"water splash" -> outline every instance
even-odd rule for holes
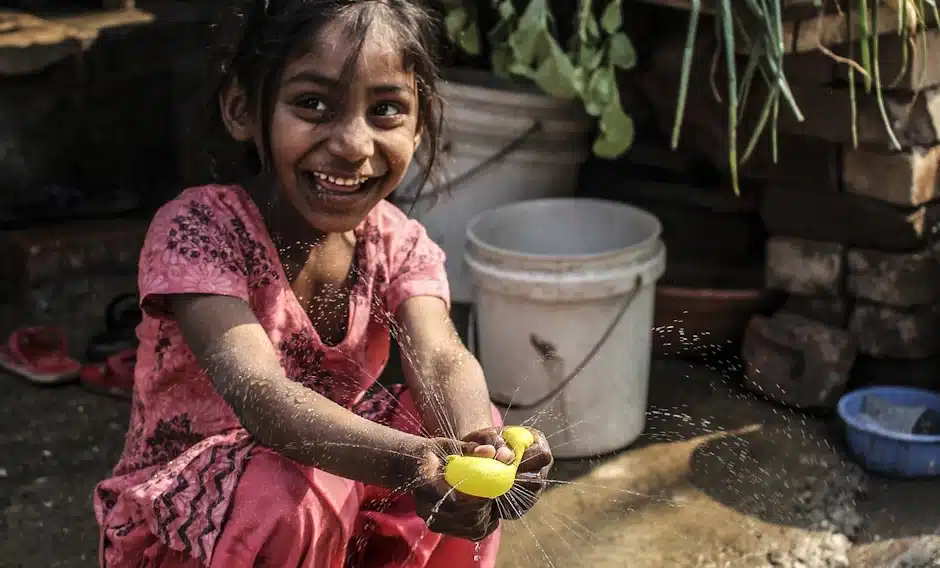
[[[668,469],[676,466],[672,461],[660,471],[648,464],[636,465],[634,455],[650,462],[660,458],[648,448],[660,446],[664,456],[677,448],[694,456],[698,469],[686,475],[719,479],[725,487],[724,494],[711,489],[719,502],[735,503],[735,507],[762,518],[772,511],[787,510],[793,498],[788,486],[797,483],[785,464],[769,463],[758,445],[743,435],[727,434],[727,416],[703,416],[700,408],[681,403],[648,406],[646,430],[635,451],[613,458],[586,460],[581,464],[591,471],[565,476],[565,464],[557,464],[546,495],[526,517],[504,524],[512,538],[503,538],[503,557],[523,556],[526,566],[593,566],[600,551],[610,549],[611,528],[616,526],[647,527],[664,539],[678,543],[689,539],[689,526],[655,526],[662,511],[693,507],[712,512],[698,497],[670,486],[683,480]],[[695,359],[720,377],[704,386],[714,395],[748,405],[762,404],[755,395],[734,389],[743,366],[739,358],[728,353],[727,345],[715,345],[707,334],[689,335],[678,321],[653,331],[666,336],[665,346],[678,348],[682,354]],[[809,419],[799,413],[764,405],[761,412],[784,424],[776,426],[775,438],[818,445],[810,451],[834,456],[835,452],[825,439],[811,435]],[[536,427],[552,423],[562,425],[545,432],[550,442],[584,424],[603,427],[603,417],[589,415],[575,423],[548,404],[527,419],[524,425]],[[424,435],[457,436],[446,410],[443,392],[430,391],[430,409],[441,431],[429,431],[417,416],[407,416],[407,422]],[[502,512],[518,510],[534,496],[519,488],[495,502]],[[410,340],[395,324],[390,313],[382,315],[400,346]],[[689,363],[679,382],[696,380],[695,364]],[[406,350],[401,351],[403,363],[412,369],[420,368]],[[747,519],[738,519],[742,533],[754,530]],[[481,561],[481,544],[474,545],[473,561]],[[577,442],[579,436],[570,436],[555,448]],[[640,476],[636,473],[646,467],[659,475]],[[713,519],[701,518],[699,524],[706,527]],[[427,531],[414,543],[413,554]],[[520,379],[523,383],[531,376],[523,372]],[[540,367],[531,369],[532,374],[543,371]]]

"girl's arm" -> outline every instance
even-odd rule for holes
[[[426,455],[432,452],[431,440],[397,431],[360,417],[319,394],[287,378],[274,348],[246,302],[229,296],[188,294],[168,296],[171,308],[188,344],[212,380],[219,393],[231,406],[245,429],[260,442],[300,463],[306,464],[345,478],[393,489],[411,482],[419,476]]]
[[[435,435],[461,439],[469,433],[493,426],[489,395],[480,364],[462,343],[454,327],[444,301],[434,296],[414,296],[404,301],[397,311],[396,318],[401,330],[399,337],[406,379],[425,426]]]

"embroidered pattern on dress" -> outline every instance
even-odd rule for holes
[[[251,288],[259,288],[281,278],[270,260],[264,245],[252,237],[243,221],[238,218],[231,218],[226,229],[216,218],[215,213],[209,205],[193,199],[186,206],[186,213],[174,216],[171,220],[173,225],[168,232],[165,248],[192,262],[203,262],[213,264],[227,272],[239,274],[247,278]]]

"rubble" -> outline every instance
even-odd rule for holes
[[[850,566],[848,554],[853,545],[852,539],[858,535],[864,522],[856,509],[856,500],[864,496],[866,485],[865,474],[856,465],[847,463],[832,467],[824,474],[807,476],[798,480],[798,488],[802,488],[795,512],[809,524],[808,528],[814,532],[801,537],[795,546],[788,550],[770,550],[767,555],[767,568],[846,568]]]

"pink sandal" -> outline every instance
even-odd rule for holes
[[[19,329],[10,335],[6,345],[0,345],[0,366],[9,372],[25,378],[36,384],[47,385],[56,385],[73,381],[80,372],[81,365],[69,356],[66,336],[59,328],[45,326],[37,326]]]
[[[133,389],[134,371],[137,356],[135,348],[128,348],[109,357],[102,363],[89,364],[82,368],[80,378],[82,386],[93,392],[126,399],[131,398]]]

